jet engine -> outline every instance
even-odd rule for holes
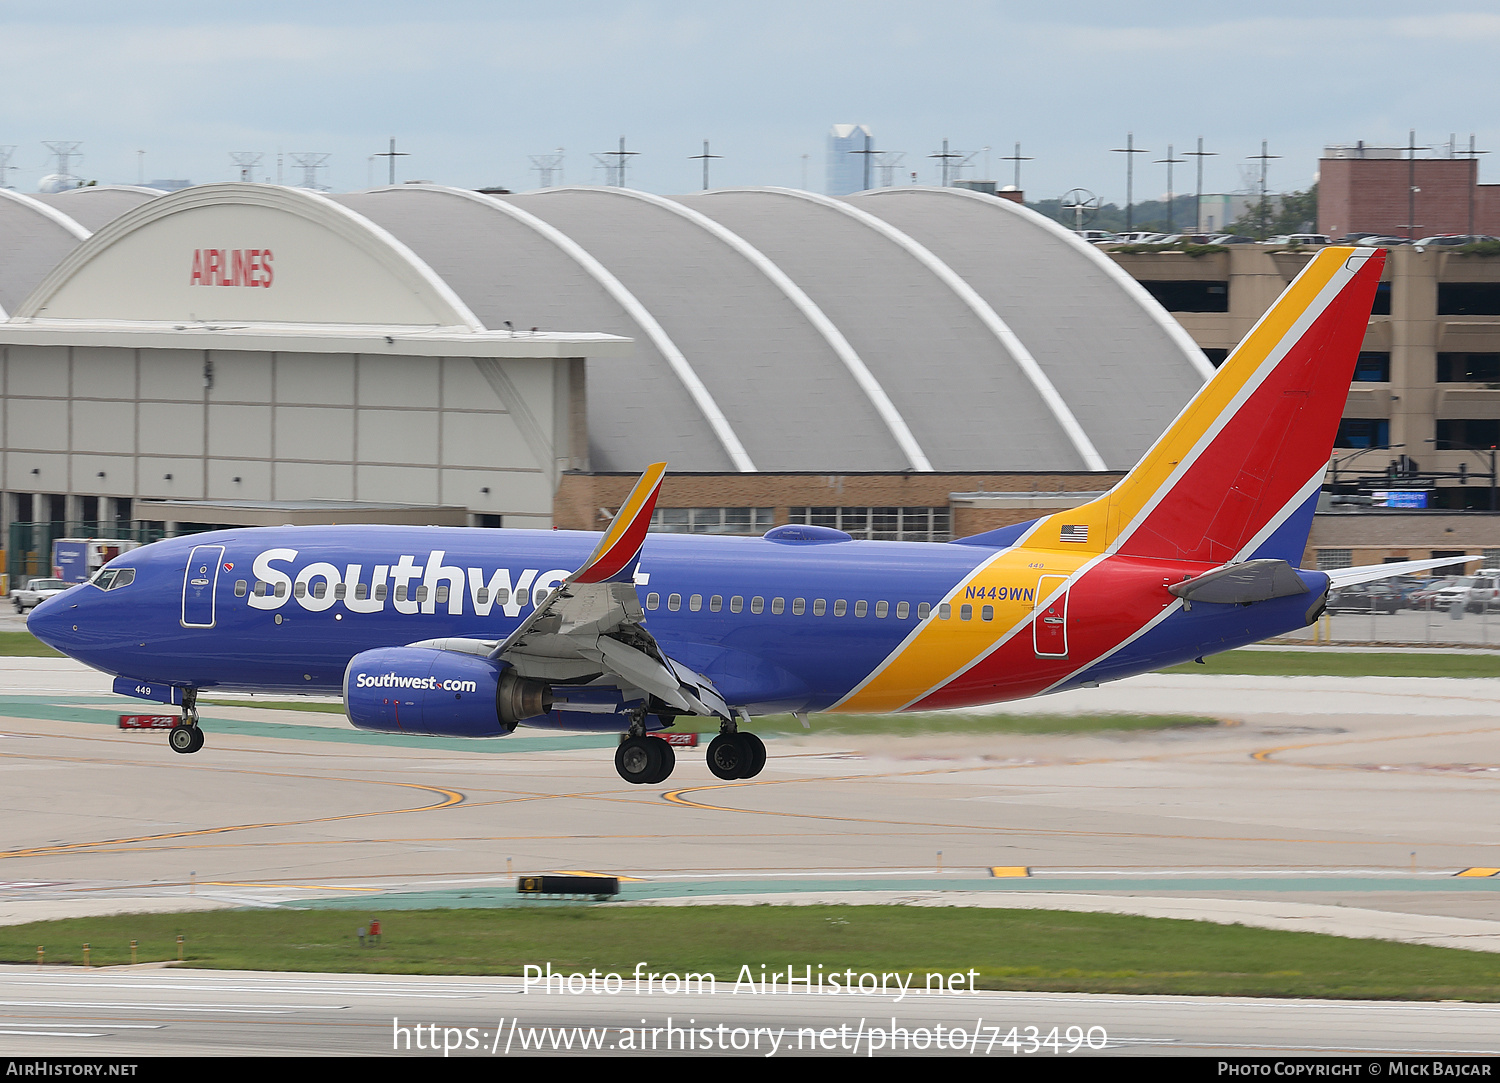
[[[520,677],[511,669],[483,656],[423,647],[398,647],[373,649],[355,656],[347,666],[343,688],[346,713],[353,726],[367,730],[456,737],[501,736],[512,732],[520,721],[548,713],[553,699],[548,684]]]

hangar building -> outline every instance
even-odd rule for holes
[[[887,188],[840,200],[786,189],[726,189],[670,199],[622,188],[564,188],[500,197],[424,184],[333,196],[270,185],[221,183],[161,196],[145,189],[94,188],[44,197],[0,196],[0,229],[11,241],[0,260],[0,358],[6,407],[0,463],[6,524],[53,523],[92,533],[318,518],[592,527],[628,474],[663,458],[684,489],[663,491],[662,526],[753,531],[801,514],[870,536],[942,537],[965,530],[947,516],[952,492],[1100,489],[1133,464],[1212,370],[1183,329],[1115,261],[1017,204],[959,189]],[[12,562],[40,542],[11,536]]]

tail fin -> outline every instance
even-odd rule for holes
[[[1319,252],[1134,468],[1108,494],[1084,506],[1043,519],[1027,540],[1029,546],[1188,560],[1216,564],[1260,555],[1299,564],[1384,262],[1384,250],[1329,247]]]
[[[608,529],[585,564],[568,578],[570,582],[588,583],[609,582],[630,582],[633,577],[666,469],[665,462],[648,466],[618,510]]]

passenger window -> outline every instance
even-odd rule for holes
[[[948,603],[941,603],[938,610],[940,619],[945,621],[951,619],[951,605]]]
[[[785,600],[779,596],[773,599],[771,608],[774,615],[779,615],[783,613],[785,608]]]
[[[245,597],[247,593],[248,589],[247,581],[241,580],[235,583],[234,593],[236,597]]]
[[[689,608],[691,612],[698,612],[702,609],[703,601],[703,596],[700,594],[692,594],[689,599]]]
[[[751,601],[751,612],[754,614],[761,614],[764,610],[764,599],[760,596],[754,596]]]
[[[481,605],[486,604],[489,599],[489,592],[487,587],[479,587],[476,593],[476,602]]]
[[[449,585],[445,583],[435,587],[434,594],[434,599],[435,603],[444,603],[448,601],[449,593]]]
[[[264,581],[257,581],[254,585],[253,590],[253,594],[257,597],[265,597],[267,585]]]
[[[843,599],[837,599],[834,604],[834,617],[841,617],[845,616],[847,612],[847,602]]]
[[[993,621],[994,613],[994,606],[986,604],[981,608],[981,620],[988,622]]]
[[[283,598],[286,596],[287,588],[287,583],[284,581],[277,583],[275,587],[275,596],[279,598]]]
[[[356,583],[354,595],[357,600],[366,600],[369,596],[369,585],[362,583]]]
[[[815,599],[813,608],[815,616],[822,616],[826,614],[827,604],[825,599]]]
[[[877,618],[883,618],[887,617],[889,610],[888,602],[884,601],[877,601],[875,608],[875,614]]]
[[[428,592],[427,586],[425,585],[419,585],[416,589],[415,599],[419,602],[423,602],[427,600]]]
[[[742,596],[731,596],[730,605],[730,610],[734,613],[740,613],[743,609],[744,602]]]
[[[298,598],[302,598],[306,596],[307,592],[307,586],[305,582],[298,581],[294,587],[294,595]]]
[[[335,598],[341,600],[345,598],[347,593],[347,584],[340,582],[335,586],[334,593]]]
[[[963,604],[960,609],[960,619],[963,621],[971,621],[973,614],[973,608],[971,604]]]
[[[385,601],[389,593],[389,585],[385,583],[380,583],[375,588],[375,596],[377,601]]]
[[[406,601],[408,588],[407,584],[404,583],[397,586],[395,594],[395,600],[400,601]]]
[[[904,620],[909,618],[910,608],[908,602],[902,601],[897,604],[896,614],[898,619]]]
[[[327,585],[326,581],[319,581],[313,588],[312,593],[314,597],[320,599],[326,596],[327,590]]]
[[[710,599],[709,607],[711,611],[716,613],[721,611],[723,604],[722,596],[714,595]]]
[[[855,604],[855,616],[861,618],[866,616],[868,612],[868,603],[864,600],[858,600]]]
[[[514,597],[515,604],[523,606],[528,604],[530,593],[528,589],[523,588],[516,591]]]
[[[793,600],[793,614],[797,616],[804,615],[806,610],[806,600],[800,597]]]
[[[673,593],[668,596],[668,609],[673,612],[680,611],[682,600],[680,593]]]
[[[647,595],[645,608],[653,611],[659,608],[660,601],[659,593],[652,592]]]
[[[496,604],[504,605],[510,600],[510,592],[508,588],[496,588],[494,597]]]

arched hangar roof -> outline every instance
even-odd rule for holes
[[[12,313],[53,268],[89,236],[89,230],[68,215],[34,197],[0,188],[0,248],[4,254],[0,261],[0,318]]]
[[[1134,463],[1211,372],[1204,356],[1165,311],[1109,259],[1055,224],[1013,203],[955,189],[889,188],[842,200],[775,188],[717,190],[669,199],[619,188],[568,187],[497,197],[434,186],[406,185],[332,197],[397,236],[449,283],[486,327],[586,328],[635,338],[635,359],[590,367],[589,420],[595,468],[626,470],[661,457],[686,469],[849,470],[1122,469]]]
[[[567,187],[500,197],[440,186],[402,185],[331,197],[268,185],[223,184],[162,196],[124,189],[59,195],[51,205],[23,197],[0,198],[0,228],[48,236],[56,252],[33,260],[26,300],[4,294],[7,279],[29,266],[14,251],[0,262],[0,300],[19,318],[172,320],[191,309],[195,318],[327,324],[384,322],[450,328],[457,333],[594,332],[633,338],[634,355],[591,363],[587,376],[591,461],[597,470],[631,470],[660,459],[689,471],[1120,470],[1133,464],[1211,372],[1201,352],[1150,296],[1099,251],[1015,203],[956,189],[892,188],[837,199],[786,189],[726,189],[670,198],[619,188]],[[275,275],[287,290],[197,290],[177,263],[211,235],[225,245],[278,242]],[[87,231],[57,209],[64,198],[105,218],[112,203],[130,207],[78,249]],[[282,258],[282,245],[323,254],[320,271]],[[157,280],[139,268],[168,267]]]

